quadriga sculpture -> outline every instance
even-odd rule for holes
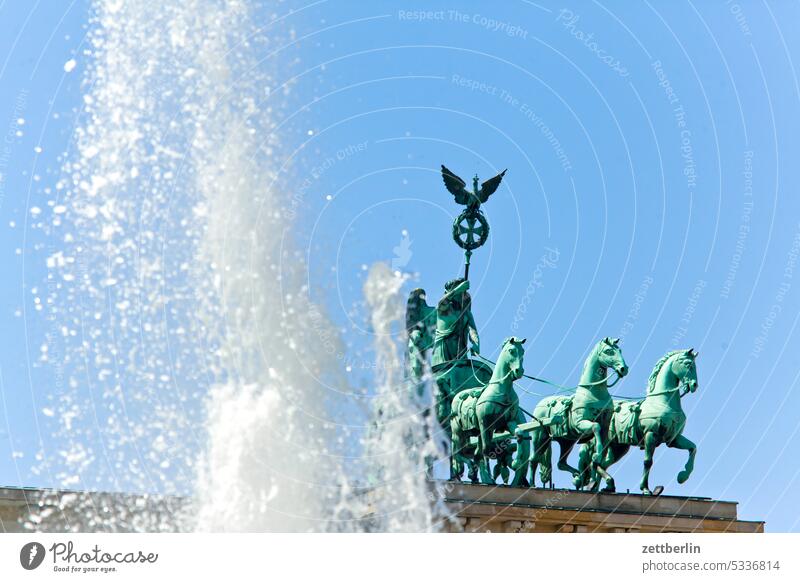
[[[523,376],[524,339],[510,337],[505,341],[489,382],[483,387],[460,392],[453,398],[450,425],[452,438],[451,451],[451,480],[460,480],[466,462],[468,466],[470,479],[476,480],[476,459],[482,483],[494,483],[489,467],[489,458],[499,458],[506,460],[509,452],[507,448],[514,445],[513,440],[517,427],[525,421],[513,383]],[[522,485],[525,478],[527,460],[530,454],[528,440],[520,440],[513,468],[515,473],[512,485]],[[476,443],[471,437],[477,437]]]
[[[554,440],[560,445],[558,468],[571,473],[576,487],[582,486],[584,479],[580,471],[568,464],[567,459],[575,443],[594,441],[594,453],[590,455],[592,479],[596,480],[595,471],[606,480],[608,490],[614,490],[614,481],[601,465],[602,455],[606,451],[608,430],[614,409],[607,381],[608,370],[612,368],[621,378],[627,374],[628,369],[619,346],[619,340],[607,337],[597,343],[586,360],[580,382],[574,394],[569,396],[550,396],[540,401],[533,412],[534,420],[541,424],[531,431],[532,440],[531,475],[531,486],[535,485],[535,474],[537,466],[541,465],[540,476],[544,486],[552,479],[551,445]]]
[[[696,391],[698,387],[696,360],[698,353],[692,349],[669,351],[657,362],[649,378],[646,396],[642,401],[614,401],[614,412],[608,433],[608,445],[602,461],[602,469],[606,469],[626,455],[632,445],[644,448],[644,469],[640,487],[643,494],[651,494],[649,487],[649,475],[653,462],[654,451],[662,443],[670,447],[688,451],[688,458],[684,468],[677,476],[678,483],[684,483],[693,471],[696,452],[696,445],[682,434],[687,419],[681,405],[681,397],[687,393]],[[589,461],[591,448],[595,443],[588,443],[582,446],[579,465],[585,485],[589,478]],[[654,491],[658,495],[664,488],[660,486]]]

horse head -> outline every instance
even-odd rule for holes
[[[518,380],[523,376],[524,372],[523,364],[524,352],[523,345],[527,339],[522,339],[512,336],[505,340],[498,361],[498,367],[502,366],[506,366],[510,375],[512,380]]]
[[[628,371],[628,367],[624,359],[619,343],[619,338],[614,338],[606,337],[597,344],[597,357],[598,361],[603,367],[612,369],[621,377],[627,376]]]
[[[696,365],[696,359],[699,354],[691,348],[686,350],[680,350],[672,359],[670,366],[672,373],[677,377],[679,385],[685,386],[689,392],[695,392],[698,387],[698,383]]]

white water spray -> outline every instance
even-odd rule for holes
[[[258,61],[269,41],[258,31],[249,2],[200,0],[163,2],[96,0],[83,111],[64,175],[54,194],[52,222],[43,226],[51,238],[49,314],[57,322],[66,386],[52,394],[58,450],[43,450],[46,470],[57,486],[147,493],[151,496],[120,504],[120,497],[78,494],[46,499],[27,525],[33,529],[112,530],[157,530],[192,529],[222,531],[430,530],[433,518],[420,459],[431,453],[417,403],[400,395],[401,367],[391,329],[397,320],[401,279],[377,267],[365,287],[377,339],[376,352],[388,373],[377,377],[379,418],[368,420],[353,406],[337,355],[345,350],[323,309],[310,301],[302,255],[294,249],[286,210],[292,193],[276,164],[281,145],[275,129],[274,81]],[[366,452],[353,467],[344,461],[357,424],[376,427],[354,449]],[[372,479],[369,497],[354,482],[354,476]],[[371,526],[361,518],[372,512]]]
[[[434,527],[435,520],[444,514],[444,507],[435,505],[425,475],[426,461],[440,455],[429,436],[434,430],[431,419],[421,413],[431,398],[416,393],[416,386],[411,386],[404,380],[403,365],[395,339],[398,327],[402,326],[405,305],[400,295],[404,279],[383,263],[376,263],[371,269],[363,291],[371,312],[371,319],[376,345],[377,393],[374,406],[373,420],[375,424],[365,446],[365,454],[369,462],[369,482],[372,492],[375,527],[383,532],[428,531]]]

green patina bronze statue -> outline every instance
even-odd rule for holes
[[[605,479],[605,491],[615,491],[615,483],[607,469],[635,445],[645,449],[644,474],[641,483],[642,493],[651,494],[648,481],[654,450],[661,443],[689,451],[689,458],[677,481],[684,483],[693,470],[696,446],[682,435],[686,419],[680,404],[681,395],[697,389],[695,354],[692,350],[672,351],[659,361],[650,378],[646,398],[639,402],[613,401],[609,391],[609,371],[616,372],[617,381],[629,373],[617,338],[604,338],[595,345],[585,363],[580,382],[573,393],[548,396],[539,402],[527,424],[513,382],[523,377],[524,340],[512,337],[505,341],[496,365],[480,356],[480,338],[471,309],[469,270],[472,252],[487,242],[490,226],[480,208],[499,186],[506,171],[480,184],[476,175],[470,193],[464,181],[442,165],[442,179],[457,203],[467,206],[453,222],[452,236],[457,245],[465,251],[464,277],[446,282],[444,294],[435,307],[427,304],[425,290],[415,288],[409,296],[406,315],[408,377],[421,394],[428,374],[428,356],[433,380],[436,417],[445,434],[450,437],[450,480],[461,480],[466,467],[469,480],[494,485],[498,479],[516,486],[534,486],[537,467],[544,486],[552,482],[552,441],[561,446],[557,467],[571,474],[574,486],[596,491]],[[578,469],[568,464],[567,458],[576,443],[582,443]],[[525,376],[555,386],[553,382]],[[663,488],[657,487],[652,493],[658,495]],[[573,391],[559,386],[561,392]]]
[[[418,288],[411,291],[407,303],[406,315],[407,349],[407,360],[410,378],[419,387],[422,383],[426,374],[426,369],[429,353],[433,345],[433,337],[436,326],[436,316],[435,309],[427,305],[425,290]]]
[[[525,419],[519,405],[519,400],[512,383],[523,376],[524,339],[510,337],[504,343],[490,380],[485,386],[461,392],[453,398],[451,420],[451,480],[460,480],[465,462],[470,468],[470,478],[475,482],[474,465],[477,457],[481,481],[488,484],[496,482],[489,470],[489,458],[507,458],[508,439],[517,432],[517,428]],[[516,461],[512,467],[515,472],[514,485],[520,485],[525,473],[520,464],[527,466],[528,450],[526,439],[521,439]],[[494,436],[502,432],[502,438],[498,442]],[[477,437],[477,442],[471,442],[470,437]]]
[[[670,447],[688,451],[688,459],[684,468],[677,476],[678,483],[684,483],[692,473],[697,446],[682,434],[686,421],[686,416],[681,405],[681,397],[690,392],[696,392],[698,385],[696,363],[697,353],[690,349],[670,351],[657,362],[650,376],[645,399],[638,401],[614,401],[614,412],[608,433],[608,445],[603,457],[602,468],[606,469],[624,457],[632,445],[644,449],[644,469],[640,487],[643,494],[660,494],[664,487],[658,486],[652,493],[649,487],[649,475],[653,462],[654,451],[662,443]],[[585,484],[589,483],[588,468],[589,450],[595,443],[588,443],[582,446],[579,465]]]
[[[492,471],[492,483],[496,483],[499,477],[504,485],[509,485],[511,471],[515,462],[515,454],[518,448],[516,444],[510,438],[502,441],[503,446],[498,446],[494,453],[495,465]]]
[[[596,479],[595,471],[607,481],[608,486],[613,490],[614,482],[600,463],[606,447],[606,437],[613,412],[613,401],[608,391],[607,370],[612,369],[622,378],[629,372],[617,339],[605,338],[596,344],[585,362],[580,382],[574,394],[569,396],[549,396],[539,402],[533,412],[534,419],[541,421],[542,425],[532,430],[531,486],[535,483],[536,468],[541,465],[540,477],[544,486],[552,480],[551,455],[551,442],[556,441],[560,447],[558,468],[571,473],[575,487],[580,487],[584,481],[580,471],[568,464],[567,458],[575,444],[595,439],[595,449],[591,457],[592,477]],[[555,417],[559,417],[561,421],[551,421]]]
[[[479,180],[476,174],[473,179],[473,189],[471,193],[466,187],[466,182],[443,165],[441,165],[441,172],[444,183],[448,191],[454,195],[456,203],[466,206],[465,210],[456,218],[453,224],[453,238],[457,245],[465,250],[465,272],[464,279],[468,279],[470,262],[472,251],[480,247],[487,241],[489,233],[489,223],[480,209],[481,204],[486,202],[491,195],[497,190],[507,170],[486,181],[478,187]]]
[[[469,280],[456,279],[445,284],[445,293],[438,303],[436,309],[436,328],[433,342],[432,369],[436,383],[437,403],[436,401],[437,419],[445,428],[449,424],[450,408],[453,397],[461,391],[484,384],[487,376],[491,376],[491,370],[487,368],[476,368],[475,363],[469,357],[470,353],[477,354],[480,350],[479,337],[471,309],[471,298],[468,292]],[[472,344],[468,351],[468,341]]]
[[[437,421],[449,433],[452,398],[461,391],[485,385],[491,377],[492,369],[483,362],[471,359],[470,354],[480,354],[479,334],[471,309],[471,298],[468,292],[469,262],[472,252],[486,242],[489,231],[488,222],[479,208],[499,186],[506,171],[483,183],[479,189],[477,175],[474,180],[473,191],[469,193],[463,180],[442,165],[442,176],[446,187],[454,196],[456,202],[467,207],[454,222],[453,238],[465,252],[465,277],[446,282],[444,294],[435,307],[427,305],[425,290],[414,289],[409,296],[406,317],[409,375],[421,390],[428,352],[432,351],[431,370],[435,383],[435,404]]]
[[[470,359],[469,355],[479,353],[480,347],[478,331],[471,310],[471,298],[468,292],[469,282],[462,279],[456,279],[445,284],[445,294],[434,308],[425,302],[425,290],[414,289],[409,296],[406,323],[408,334],[408,347],[409,377],[421,389],[424,380],[428,353],[432,353],[431,370],[434,381],[435,409],[438,422],[449,434],[449,422],[452,399],[458,392],[487,384],[492,374],[491,368],[482,362]]]
[[[445,293],[438,303],[436,309],[436,324],[433,344],[432,369],[440,370],[454,362],[464,359],[468,357],[468,341],[472,343],[471,352],[477,355],[480,351],[479,336],[471,309],[471,297],[468,291],[470,285],[468,280],[456,279],[445,283]]]

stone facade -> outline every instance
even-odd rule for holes
[[[586,532],[764,532],[764,521],[740,521],[737,516],[737,503],[704,498],[661,495],[657,497],[634,494],[598,494],[562,489],[500,487],[431,481],[431,493],[446,505],[453,517],[444,521],[444,530],[452,532],[557,532],[565,533]],[[173,523],[173,519],[160,519],[158,514],[174,516],[187,501],[182,499],[101,493],[81,493],[65,491],[0,487],[0,532],[24,532],[23,523],[32,515],[48,515],[40,528],[49,531],[83,531],[88,518],[94,531],[165,531],[158,523]],[[150,523],[136,518],[137,513],[156,517]],[[80,503],[75,502],[75,496],[80,496]],[[107,524],[104,519],[114,516]],[[75,514],[79,506],[81,515]]]
[[[0,531],[8,533],[30,531],[25,525],[32,526],[36,530],[54,532],[76,532],[85,531],[98,532],[175,531],[179,522],[176,518],[187,503],[185,499],[173,497],[100,492],[83,492],[63,490],[7,487],[0,487]]]
[[[452,532],[650,532],[717,532],[746,532],[759,533],[764,531],[764,521],[742,521],[737,518],[737,502],[714,500],[707,498],[668,496],[647,496],[636,494],[617,493],[613,494],[580,492],[576,490],[502,487],[459,483],[437,482],[432,484],[433,493],[442,499],[455,518],[448,521],[445,529]]]

